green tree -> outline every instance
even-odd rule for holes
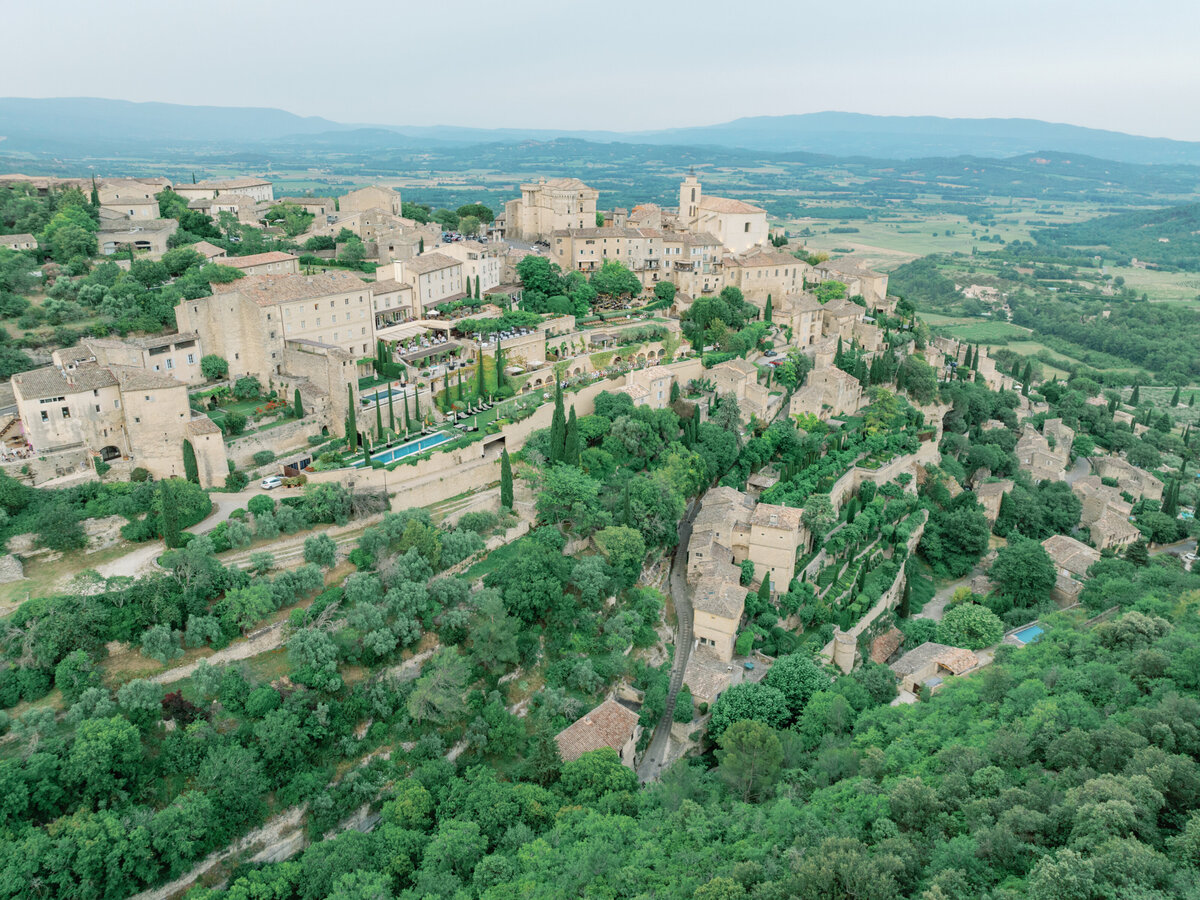
[[[997,643],[1004,634],[1004,626],[1000,619],[988,608],[972,603],[968,603],[948,609],[937,627],[937,638],[940,643],[974,650],[990,646]]]
[[[801,517],[803,523],[813,536],[815,542],[820,543],[823,539],[825,534],[837,523],[838,517],[833,508],[829,493],[812,494],[806,502]]]
[[[296,388],[294,392],[293,407],[293,414],[296,419],[300,419],[303,418],[305,413],[299,388]]]
[[[350,452],[352,452],[358,447],[358,438],[356,416],[356,410],[353,386],[348,384],[347,386],[348,398],[347,431],[346,435]]]
[[[173,481],[169,479],[160,480],[156,506],[161,526],[162,538],[167,549],[173,549],[181,545],[181,531],[179,519],[179,508],[174,497]]]
[[[409,714],[417,723],[429,722],[435,725],[443,725],[460,720],[467,710],[465,690],[469,680],[469,670],[466,662],[454,649],[441,649],[424,666],[409,697],[407,706]]]
[[[119,716],[106,719],[86,719],[78,725],[65,767],[67,776],[73,781],[81,797],[90,802],[101,802],[129,789],[142,770],[142,749],[138,730],[124,718]]]
[[[171,629],[170,625],[158,624],[152,626],[143,633],[140,644],[142,655],[166,665],[169,661],[183,655],[183,650],[179,644],[179,634]]]
[[[617,793],[634,793],[637,788],[637,776],[631,769],[623,765],[615,750],[607,747],[588,752],[562,766],[560,784],[564,794],[574,802],[582,804],[596,803],[606,795]]]
[[[566,425],[564,439],[564,451],[562,461],[569,465],[578,466],[580,459],[580,442],[577,419],[574,406],[572,405]]]
[[[306,562],[328,569],[333,567],[336,561],[337,545],[327,534],[322,533],[305,538],[303,555]]]
[[[229,368],[228,363],[223,357],[215,354],[206,354],[201,358],[200,365],[201,371],[206,380],[212,381],[217,380],[222,380],[228,377]]]
[[[253,625],[263,619],[275,609],[269,588],[263,583],[229,589],[215,608],[228,632],[239,632],[244,633]]]
[[[593,288],[601,295],[611,297],[618,297],[636,295],[641,293],[641,284],[636,275],[621,263],[610,258],[604,262],[599,269],[592,274],[590,281]]]
[[[514,501],[514,494],[513,475],[510,460],[507,449],[503,449],[501,454],[500,469],[500,504],[502,509],[512,510]]]
[[[744,682],[732,686],[719,696],[712,708],[712,715],[707,733],[711,739],[719,741],[720,736],[734,721],[753,720],[774,728],[783,728],[792,717],[785,698],[778,689],[761,683]]]
[[[198,485],[199,481],[198,464],[193,446],[190,441],[185,439],[183,443],[183,461],[185,480]]]
[[[642,535],[637,529],[623,525],[606,527],[596,532],[594,538],[598,547],[618,577],[621,584],[626,588],[634,586],[641,574],[647,550],[645,541]]]
[[[772,303],[772,298],[771,294],[768,294],[765,306],[764,315],[764,322],[769,324],[772,323],[773,308]]]
[[[752,719],[731,723],[723,732],[718,740],[720,748],[717,752],[720,777],[741,800],[748,802],[761,798],[769,793],[780,773],[783,761],[782,744],[772,728]]]
[[[689,685],[684,684],[680,689],[676,696],[675,706],[673,716],[673,721],[682,724],[687,724],[691,722],[695,716],[694,701]]]
[[[995,585],[995,592],[1016,607],[1031,607],[1048,600],[1056,582],[1056,574],[1053,562],[1042,545],[1035,540],[1014,533],[1009,536],[1007,545],[999,550],[997,557],[988,574]]]
[[[780,657],[768,672],[762,683],[779,691],[783,697],[792,716],[798,716],[813,695],[818,692],[829,689],[830,679],[809,655],[801,652]]]
[[[561,385],[561,379],[556,384],[554,407],[550,429],[550,441],[548,462],[553,463],[564,461],[566,434],[566,418],[564,409]]]

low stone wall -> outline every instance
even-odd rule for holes
[[[85,448],[82,447],[53,453],[41,454],[0,464],[0,469],[10,476],[27,484],[36,486],[59,477],[77,474],[84,474],[90,469],[94,475],[94,468],[91,462],[91,453]]]
[[[253,468],[253,457],[255,453],[265,450],[273,452],[278,456],[283,456],[294,450],[308,449],[307,437],[312,434],[320,433],[321,423],[310,416],[292,421],[264,431],[252,433],[236,439],[226,444],[226,455],[239,468]]]

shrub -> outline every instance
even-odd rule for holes
[[[253,454],[252,458],[255,465],[260,466],[266,465],[275,461],[276,455],[272,450],[262,450]]]
[[[244,431],[248,421],[246,415],[236,412],[230,412],[225,416],[224,423],[226,432],[231,435],[239,435]]]
[[[131,482],[140,483],[145,482],[151,479],[151,473],[146,469],[140,466],[132,469],[130,476]]]
[[[244,400],[254,399],[260,396],[262,392],[262,387],[260,381],[254,376],[249,375],[238,378],[235,382],[233,388],[234,395],[237,399]]]
[[[238,492],[244,490],[248,484],[248,478],[246,474],[240,471],[235,471],[230,473],[226,476],[224,484],[225,490],[232,492]]]

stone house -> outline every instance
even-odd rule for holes
[[[437,250],[423,254],[411,259],[393,262],[390,278],[411,285],[414,290],[414,313],[419,318],[423,317],[430,308],[447,301],[465,297],[464,263]],[[388,270],[383,266],[377,273],[377,277],[383,278]]]
[[[97,188],[101,211],[114,219],[125,219],[131,221],[145,221],[159,218],[159,205],[156,195],[163,187],[134,180],[121,180],[117,181],[106,181]]]
[[[732,659],[738,630],[744,610],[747,589],[736,580],[707,575],[699,578],[695,585],[692,598],[693,612],[693,633],[699,647],[711,653],[726,663]]]
[[[199,385],[206,381],[200,369],[200,360],[204,352],[199,344],[199,336],[195,331],[176,334],[123,338],[82,338],[79,348],[69,351],[82,356],[92,356],[99,365],[117,365],[138,368],[168,376],[188,385]]]
[[[402,203],[400,193],[392,189],[376,185],[372,185],[347,193],[337,199],[337,209],[340,214],[365,212],[374,209],[381,210],[393,216],[398,217],[402,215]]]
[[[748,543],[748,557],[755,565],[755,576],[758,580],[769,579],[771,592],[775,594],[784,593],[788,590],[796,567],[798,548],[808,545],[809,533],[801,521],[802,509],[759,503],[755,508],[750,521],[750,531]]]
[[[173,378],[136,367],[100,364],[90,357],[78,359],[79,351],[57,353],[55,364],[12,376],[12,384],[21,421],[33,450],[45,454],[80,448],[106,461],[122,458],[160,478],[183,476],[183,444],[194,434],[204,434],[213,422],[189,409],[187,386]],[[200,441],[193,445],[198,459],[204,458],[203,470],[212,474],[212,480],[202,486],[211,487],[227,473],[223,441]]]
[[[118,253],[125,254],[131,246],[136,256],[155,260],[160,259],[169,248],[168,244],[169,238],[178,230],[178,221],[174,219],[164,219],[152,218],[133,221],[126,219],[102,223],[96,234],[99,248],[102,255],[110,256]]]
[[[769,419],[782,400],[781,395],[773,397],[766,387],[758,383],[758,370],[756,366],[744,359],[736,358],[713,367],[709,372],[709,377],[713,382],[718,395],[731,394],[738,402],[743,422],[755,414],[760,419]]]
[[[1056,582],[1053,592],[1054,599],[1061,605],[1068,605],[1076,601],[1086,579],[1089,568],[1101,558],[1099,551],[1069,536],[1055,534],[1043,541],[1042,545],[1054,564],[1056,575]]]
[[[1022,434],[1016,443],[1015,450],[1019,466],[1030,474],[1031,479],[1036,482],[1044,480],[1061,481],[1065,476],[1065,465],[1069,455],[1069,445],[1065,447],[1056,445],[1052,450],[1047,439],[1030,424],[1026,424]]]
[[[1138,540],[1141,536],[1140,531],[1128,521],[1132,513],[1132,505],[1123,499],[1120,489],[1102,484],[1100,476],[1090,475],[1076,481],[1072,486],[1072,491],[1082,502],[1081,524],[1089,529],[1091,540],[1099,549],[1118,548]]]
[[[863,406],[863,389],[858,379],[835,367],[812,370],[808,375],[804,385],[792,394],[788,415],[812,414],[825,421],[832,417],[855,414]]]
[[[39,245],[35,237],[32,234],[22,233],[20,234],[12,234],[0,235],[0,248],[10,249],[8,250],[31,252],[38,249]]]
[[[290,196],[277,198],[279,203],[285,203],[297,205],[304,211],[320,219],[335,213],[337,209],[337,205],[333,197],[294,197]]]
[[[1136,498],[1144,498],[1152,500],[1161,500],[1164,486],[1162,481],[1149,472],[1134,465],[1119,457],[1102,455],[1093,458],[1093,470],[1102,478],[1116,479],[1118,488]]]
[[[1010,479],[995,480],[976,485],[974,491],[977,502],[982,506],[989,525],[994,525],[999,513],[1003,495],[1011,491],[1015,483]]]
[[[588,752],[608,748],[615,750],[623,765],[634,769],[636,746],[641,733],[638,714],[612,699],[608,699],[557,734],[555,738],[563,762],[572,762]]]
[[[674,380],[674,372],[665,366],[651,366],[646,368],[632,371],[627,375],[626,386],[618,389],[632,398],[635,406],[647,406],[653,409],[666,409],[670,404],[671,387]]]
[[[802,292],[807,275],[811,272],[811,266],[788,253],[771,247],[755,247],[741,253],[727,254],[722,261],[726,285],[735,286],[741,290],[746,301],[753,303],[761,310],[765,310],[767,295],[772,296],[772,310],[782,297]]]
[[[204,197],[192,200],[188,203],[189,209],[201,212],[211,218],[218,223],[221,213],[227,212],[235,216],[238,222],[245,225],[259,226],[264,211],[262,204],[250,197],[241,194],[223,193],[216,197]]]
[[[223,194],[236,194],[245,196],[257,203],[264,204],[274,202],[273,184],[269,180],[251,177],[206,180],[192,184],[182,183],[175,186],[174,191],[187,201],[217,197]]]
[[[238,257],[229,257],[220,261],[221,265],[238,269],[246,275],[300,275],[299,256],[281,251],[270,251],[262,253]]]
[[[977,667],[980,663],[979,658],[969,650],[927,641],[906,653],[890,666],[900,682],[901,689],[917,695],[923,686],[936,690],[947,676],[960,675]]]
[[[842,258],[835,260],[828,260],[815,266],[813,272],[816,281],[839,281],[847,286],[847,296],[862,296],[869,310],[890,310],[895,304],[889,304],[887,298],[888,276],[865,267],[847,258]]]
[[[441,245],[438,252],[462,263],[464,277],[470,280],[473,290],[478,282],[480,295],[485,295],[500,285],[502,265],[498,248],[473,240],[464,240]]]
[[[372,298],[372,309],[374,316],[376,330],[416,318],[414,306],[414,292],[411,285],[391,279],[385,279],[366,284]]]
[[[215,262],[219,264],[224,264],[223,261],[228,255],[226,250],[207,241],[200,241],[194,244],[188,245],[188,248],[202,255],[206,262]]]

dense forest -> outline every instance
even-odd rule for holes
[[[1072,224],[1037,230],[1033,235],[1039,245],[1054,248],[1086,248],[1122,264],[1128,264],[1133,257],[1169,269],[1200,270],[1200,204],[1192,203],[1160,209],[1124,212]]]

